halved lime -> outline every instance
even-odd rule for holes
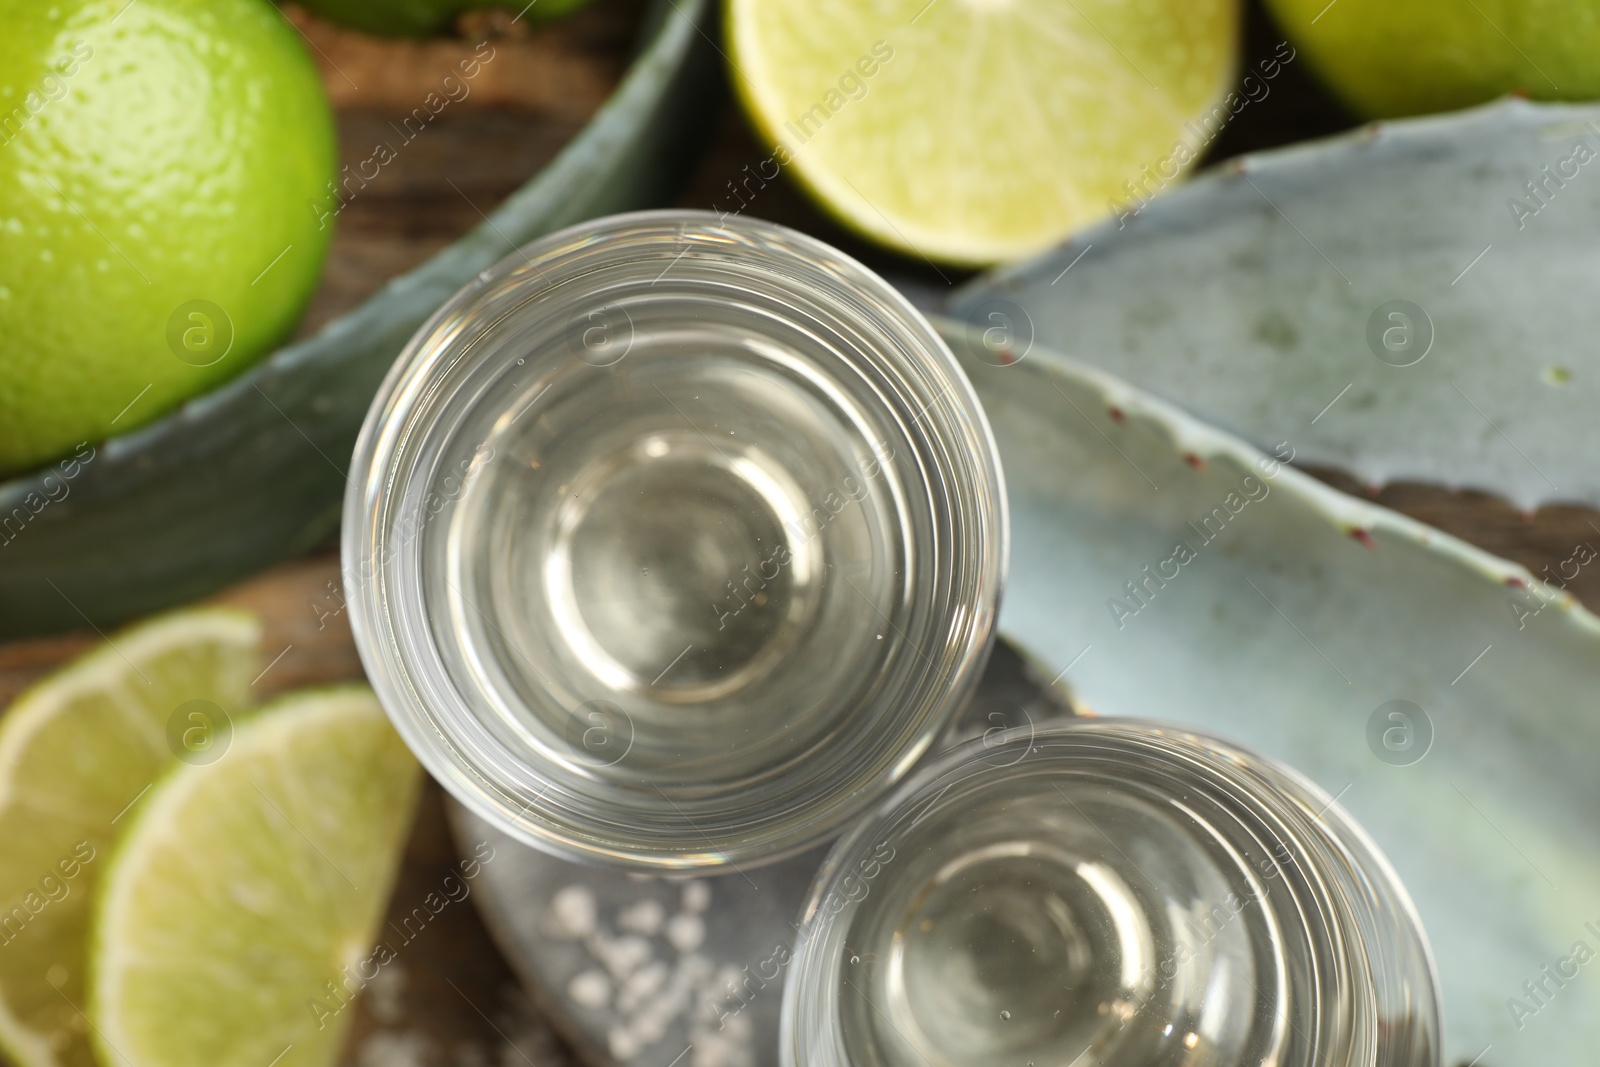
[[[123,632],[26,691],[0,720],[0,1044],[19,1067],[93,1067],[84,1007],[84,935],[91,892],[104,869],[109,842],[131,817],[125,814],[177,751],[192,759],[210,758],[230,720],[245,708],[251,682],[258,671],[259,622],[246,612],[217,608],[173,612]]]
[[[1600,48],[1600,0],[1566,0],[1556,3],[1521,0],[1408,0],[1402,4],[1389,0],[1268,0],[1265,6],[1326,82],[1359,112],[1372,117],[1403,116],[1458,109],[1514,93],[1540,100],[1588,101],[1600,97],[1600,66],[1594,58]]]
[[[774,156],[731,182],[714,207],[730,214],[755,205],[766,182],[788,168],[842,221],[878,241],[933,260],[976,265],[1008,259],[1048,246],[1083,224],[1140,202],[1181,175],[1232,117],[1232,103],[1223,106],[1236,63],[1238,0],[815,0],[727,0],[727,30],[734,78],[751,117],[774,147]]]
[[[374,946],[418,795],[419,768],[366,687],[343,687],[293,695],[264,708],[236,731],[228,754],[214,763],[176,765],[136,810],[105,875],[91,933],[90,1019],[103,1064],[129,1067],[322,1067],[333,1062],[350,1015],[349,1001],[393,956],[392,945]]]

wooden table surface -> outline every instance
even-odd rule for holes
[[[338,115],[345,161],[359,162],[483,39],[495,49],[465,98],[451,104],[343,212],[325,277],[301,330],[311,332],[480,223],[480,210],[489,210],[548,161],[598,108],[623,70],[643,6],[639,0],[599,0],[574,19],[534,31],[502,14],[468,17],[458,38],[424,42],[379,41],[344,32],[288,9],[316,55]],[[472,908],[447,908],[362,999],[341,1062],[352,1067],[560,1067],[572,1058],[523,996]],[[266,625],[264,657],[273,663],[257,684],[262,696],[362,675],[340,599],[335,548],[331,543],[306,558],[281,565],[215,598],[259,612]],[[1600,541],[1600,516],[1583,508],[1553,507],[1528,516],[1487,495],[1395,484],[1371,494],[1378,501],[1537,571],[1568,557],[1581,541]],[[1336,131],[1355,122],[1311,83],[1303,65],[1290,65],[1270,95],[1219,138],[1211,159]],[[744,212],[794,226],[829,240],[889,276],[938,287],[958,283],[965,275],[865,246],[822,216],[784,179],[761,188]],[[679,205],[729,211],[736,205],[729,184],[766,157],[731,104],[706,120],[717,125],[712,145]],[[436,887],[455,862],[439,789],[429,783],[390,910],[401,916]],[[92,633],[0,645],[0,707],[30,681],[94,643]],[[1245,61],[1271,53],[1280,35],[1260,11],[1251,8]],[[1583,572],[1569,588],[1591,608],[1600,609],[1600,572]],[[1366,491],[1334,471],[1312,472],[1348,492]]]

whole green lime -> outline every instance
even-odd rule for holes
[[[589,0],[494,0],[299,0],[301,6],[340,25],[377,35],[409,37],[431,36],[448,31],[458,16],[468,11],[494,7],[510,10],[519,21],[534,24],[556,20],[586,5]]]
[[[1595,0],[1332,0],[1267,0],[1286,33],[1329,85],[1361,113],[1375,117],[1401,116],[1461,108],[1515,92],[1537,99],[1576,100],[1600,97],[1600,3]]]
[[[318,76],[293,27],[265,0],[30,0],[0,4],[0,473],[21,470],[113,433],[134,429],[247,366],[290,333],[314,287],[331,237],[331,183],[338,165],[333,119]]]

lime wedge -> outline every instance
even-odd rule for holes
[[[1179,177],[1232,115],[1223,103],[1235,66],[1239,18],[1237,0],[860,0],[728,0],[726,24],[734,79],[752,120],[774,148],[774,155],[729,184],[714,208],[732,214],[756,202],[765,183],[788,169],[841,221],[876,241],[932,260],[975,265],[1010,259],[1048,246],[1081,225],[1126,207]]]
[[[177,752],[194,759],[206,759],[223,746],[228,722],[243,710],[258,664],[259,625],[252,615],[229,609],[195,609],[166,615],[115,635],[105,644],[49,676],[22,695],[0,721],[0,1045],[20,1067],[93,1067],[84,1007],[85,931],[91,893],[105,866],[108,844],[132,817],[125,814]]]
[[[298,693],[269,705],[236,729],[229,753],[214,763],[176,765],[135,811],[105,875],[91,931],[90,1019],[102,1063],[122,1067],[323,1067],[334,1062],[349,1017],[348,1002],[388,959],[373,947],[410,824],[420,778],[418,766],[365,686]]]

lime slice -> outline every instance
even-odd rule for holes
[[[977,265],[1008,259],[1046,247],[1086,223],[1134,204],[1181,175],[1232,115],[1225,93],[1233,74],[1239,28],[1235,0],[878,0],[728,0],[727,30],[734,78],[753,121],[774,147],[774,155],[730,183],[714,207],[732,214],[755,202],[780,169],[791,170],[828,211],[872,239],[931,260]]]
[[[410,824],[420,769],[365,686],[299,693],[268,706],[236,730],[229,753],[213,764],[178,764],[136,810],[104,877],[91,935],[90,1019],[103,1064],[125,1067],[320,1067],[334,1062],[350,1012],[347,1003],[393,954],[392,946],[373,947]]]
[[[210,759],[224,744],[229,721],[244,708],[258,664],[259,625],[252,615],[230,609],[196,609],[163,616],[121,633],[23,693],[0,722],[0,1045],[20,1067],[93,1067],[83,1007],[85,932],[90,896],[104,866],[109,841],[132,817],[124,814],[178,750],[189,759]]]

